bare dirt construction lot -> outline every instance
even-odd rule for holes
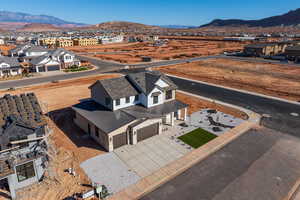
[[[77,53],[90,53],[90,56],[106,60],[116,61],[122,63],[134,64],[135,63],[142,63],[142,56],[148,56],[157,61],[162,60],[182,59],[202,56],[213,55],[219,54],[225,51],[235,51],[243,49],[243,44],[236,42],[212,41],[188,40],[169,40],[165,45],[159,46],[155,46],[150,42],[131,43],[127,43],[104,45],[99,45],[88,47],[69,47],[68,49],[73,51]]]
[[[91,189],[80,184],[91,184],[79,166],[81,162],[97,155],[104,153],[103,149],[91,139],[85,137],[85,134],[73,123],[72,119],[74,114],[70,107],[82,100],[90,97],[90,92],[88,87],[96,81],[100,79],[111,78],[121,76],[118,74],[112,74],[64,81],[37,86],[32,86],[20,89],[8,93],[15,94],[34,92],[37,96],[44,110],[50,113],[49,126],[54,130],[50,136],[50,140],[53,144],[51,149],[57,153],[51,154],[54,157],[51,159],[49,172],[47,173],[44,181],[31,187],[24,189],[19,192],[21,200],[54,200],[63,199],[75,193],[86,191]],[[225,107],[201,100],[197,98],[188,96],[184,94],[178,93],[176,98],[190,105],[189,114],[204,108],[214,108],[226,113],[231,114],[237,117],[243,117],[243,113],[236,110]],[[63,171],[71,167],[75,169],[78,176],[74,177]],[[1,91],[0,96],[9,92]]]
[[[230,87],[264,94],[296,101],[300,101],[300,68],[298,67],[276,64],[267,64],[254,63],[246,61],[240,61],[225,59],[211,59],[202,61],[177,65],[162,67],[157,69],[162,72],[179,76],[212,83]]]

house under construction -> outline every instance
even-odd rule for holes
[[[5,190],[9,191],[11,199],[16,199],[16,192],[17,190],[37,182],[42,179],[47,163],[47,146],[45,140],[48,131],[46,119],[42,112],[42,110],[35,94],[31,93],[29,94],[22,94],[18,96],[5,95],[4,97],[0,98],[0,184],[1,190]]]

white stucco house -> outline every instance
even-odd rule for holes
[[[39,72],[56,71],[67,68],[70,66],[75,65],[79,66],[81,65],[80,61],[76,58],[74,53],[67,51],[63,49],[59,48],[59,49],[48,51],[47,53],[40,56],[36,56],[36,57],[29,61],[30,65],[30,71],[33,72]]]
[[[162,133],[162,129],[163,125],[173,126],[175,120],[180,120],[185,121],[187,114],[187,105],[175,99],[177,86],[166,76],[159,72],[152,72],[145,72],[130,74],[123,77],[103,80],[99,80],[89,87],[91,94],[91,99],[84,101],[72,107],[75,112],[74,122],[97,142],[108,151],[112,151],[117,148],[129,144],[133,145],[148,138]]]
[[[14,76],[17,75],[22,74],[22,68],[17,59],[17,58],[12,57],[0,56],[0,77]]]

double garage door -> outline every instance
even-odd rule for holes
[[[58,65],[49,65],[48,67],[47,65],[47,70],[50,71],[56,71],[60,70],[60,66]]]
[[[155,123],[155,124],[150,125],[146,127],[142,128],[138,130],[137,131],[137,142],[139,142],[146,139],[156,135],[158,135],[159,131],[159,123]]]
[[[158,135],[159,131],[159,123],[154,123],[156,124],[153,124],[143,128],[137,130],[137,142],[139,142],[149,138],[153,136]],[[128,140],[127,133],[126,132],[113,136],[113,148],[116,149],[120,147],[128,144]]]

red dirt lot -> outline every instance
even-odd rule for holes
[[[136,63],[140,63],[143,56],[150,56],[154,60],[164,60],[179,59],[195,57],[211,55],[219,54],[225,51],[237,51],[242,50],[244,44],[237,42],[210,41],[184,40],[169,40],[165,45],[159,46],[153,46],[153,43],[149,42],[133,43],[124,44],[106,45],[99,45],[88,47],[72,47],[68,48],[68,49],[78,53],[95,53],[90,55],[90,56],[106,60],[116,61],[122,63],[126,63],[131,64]]]
[[[202,61],[162,67],[158,68],[159,71],[166,73],[184,77],[207,82],[230,87],[259,93],[291,100],[296,101],[300,101],[300,68],[298,67],[275,64],[265,64],[255,63],[225,59],[211,59]]]

